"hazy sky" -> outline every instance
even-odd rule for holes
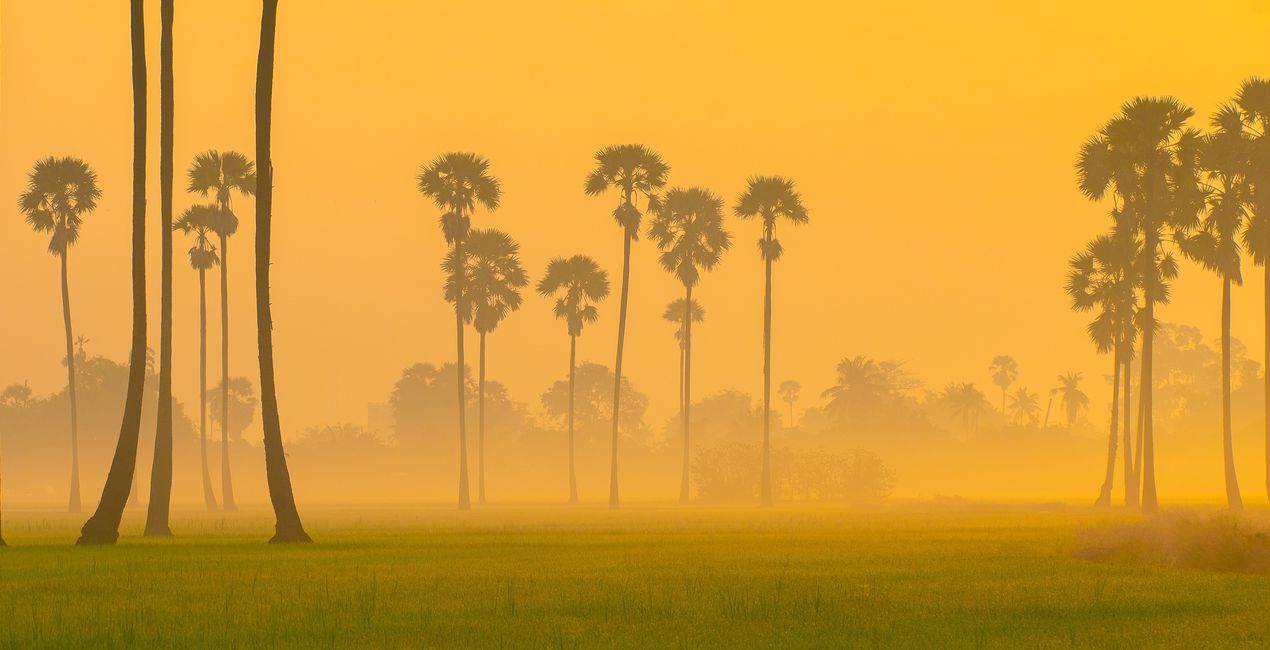
[[[597,148],[636,141],[659,150],[672,167],[672,185],[704,185],[733,202],[751,173],[794,177],[811,212],[811,225],[778,230],[787,252],[775,270],[775,380],[801,379],[806,406],[832,381],[836,360],[855,353],[899,360],[934,388],[952,380],[974,381],[993,394],[986,366],[995,354],[1013,353],[1022,365],[1021,383],[1043,394],[1061,370],[1085,371],[1100,421],[1110,363],[1094,354],[1061,289],[1067,258],[1105,225],[1107,207],[1086,202],[1075,189],[1072,168],[1078,145],[1134,94],[1174,94],[1206,117],[1250,74],[1264,74],[1270,3],[1076,2],[1051,3],[541,2],[341,2],[283,0],[279,12],[274,120],[274,311],[283,432],[339,421],[365,422],[366,402],[384,400],[404,365],[453,359],[453,318],[441,296],[438,263],[445,248],[435,207],[414,189],[419,166],[444,151],[471,150],[488,157],[505,190],[501,209],[475,216],[475,225],[502,228],[522,243],[524,262],[536,279],[551,256],[590,253],[618,280],[622,235],[610,216],[616,197],[587,198],[581,188]],[[82,156],[98,171],[104,196],[70,256],[75,332],[91,339],[90,351],[123,360],[128,347],[131,112],[127,6],[91,0],[4,0],[0,13],[0,237],[0,385],[27,379],[42,394],[64,383],[57,263],[15,208],[33,161],[49,154]],[[259,15],[256,1],[178,2],[175,26],[177,214],[198,199],[184,193],[184,172],[195,153],[212,147],[253,154],[253,98]],[[727,388],[761,391],[761,268],[756,223],[731,220],[736,246],[695,291],[708,316],[694,331],[694,393],[700,397]],[[677,352],[661,309],[683,291],[657,264],[653,243],[641,238],[634,250],[627,374],[651,399],[654,425],[673,410]],[[526,305],[489,337],[489,373],[530,404],[567,366],[566,325],[552,318],[550,302],[529,295]],[[236,202],[243,228],[230,242],[232,373],[255,376],[251,201]],[[197,390],[197,282],[183,255],[191,243],[178,233],[175,279],[176,396],[191,403]],[[147,17],[151,101],[150,243],[151,345],[158,348],[158,3]],[[1216,337],[1221,293],[1216,278],[1188,264],[1162,319],[1193,324]],[[1257,270],[1235,295],[1234,334],[1260,356],[1262,283]],[[579,358],[612,364],[618,302],[611,298],[580,341]],[[218,336],[216,292],[210,289],[211,338]]]

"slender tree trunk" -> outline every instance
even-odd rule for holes
[[[68,512],[77,513],[81,511],[79,468],[78,420],[75,359],[68,278],[68,251],[64,249],[60,254],[61,268],[61,290],[66,348],[66,363],[68,378],[68,398],[70,409],[71,474],[68,507]]]
[[[570,495],[569,504],[578,504],[578,496],[575,466],[574,412],[576,360],[576,335],[570,335],[569,387],[568,442],[569,481]]]
[[[134,122],[132,246],[133,325],[126,399],[117,445],[96,512],[82,527],[77,545],[113,544],[117,541],[119,524],[132,487],[137,454],[146,365],[145,201],[146,147],[146,73],[143,0],[131,0],[132,69]]]
[[[457,388],[459,435],[459,490],[458,506],[461,511],[470,509],[465,407],[465,367],[464,322],[462,310],[465,261],[462,245],[462,233],[455,237],[454,248],[457,271],[455,275],[456,296],[455,307],[457,339]]]
[[[1230,278],[1223,278],[1222,321],[1222,390],[1223,444],[1225,479],[1228,507],[1233,511],[1242,511],[1243,507],[1234,460],[1232,432],[1231,379],[1231,284]]]
[[[227,267],[227,235],[220,234],[221,256],[220,272],[221,322],[221,408],[220,427],[222,436],[222,460],[221,464],[222,482],[222,502],[225,511],[237,511],[231,473],[229,435],[229,318]],[[227,210],[228,206],[222,206],[221,210]]]
[[[1142,507],[1144,514],[1155,514],[1159,511],[1155,473],[1155,464],[1152,403],[1153,395],[1153,347],[1155,323],[1154,312],[1154,296],[1148,296],[1145,301],[1145,323],[1143,337],[1143,357],[1141,365],[1142,378],[1140,382],[1144,417],[1143,462],[1143,484]],[[1154,287],[1158,281],[1154,258],[1154,253],[1159,245],[1153,226],[1147,230],[1145,245],[1151,260],[1150,279],[1150,286]]]
[[[276,533],[269,543],[311,542],[309,535],[304,531],[295,502],[281,432],[274,371],[269,275],[270,263],[272,191],[271,130],[274,58],[277,0],[263,0],[256,92],[256,158],[258,165],[256,213],[256,297],[262,421],[268,487],[276,519]]]
[[[1048,399],[1042,429],[1048,429],[1048,421],[1050,416],[1053,399],[1053,393],[1051,392]]]
[[[1136,503],[1140,504],[1142,491],[1143,473],[1143,468],[1144,426],[1145,420],[1146,406],[1140,394],[1139,397],[1136,430],[1136,439],[1134,457],[1134,486]],[[1140,385],[1139,393],[1142,393]]]
[[[1113,397],[1111,407],[1111,417],[1107,465],[1103,484],[1098,498],[1095,505],[1102,507],[1110,506],[1117,452],[1119,412],[1119,391],[1121,368],[1121,346],[1117,343],[1113,351]]]
[[[486,332],[479,332],[478,408],[478,503],[484,505],[486,501],[485,496],[485,451],[484,447],[485,429],[485,373],[486,351]]]
[[[1265,290],[1264,309],[1265,367],[1268,371],[1263,383],[1264,387],[1265,431],[1266,443],[1265,448],[1267,492],[1270,496],[1270,259],[1264,264],[1265,282]]]
[[[172,535],[169,523],[173,469],[172,410],[172,269],[173,262],[172,219],[174,105],[173,100],[173,36],[172,32],[174,0],[161,0],[161,64],[160,87],[161,102],[160,147],[161,237],[161,313],[158,405],[149,504],[144,533],[146,537],[167,537]]]
[[[771,414],[770,404],[771,390],[772,307],[772,260],[765,253],[764,337],[763,432],[762,468],[760,502],[760,507],[771,507],[774,503],[773,499],[771,479],[770,432]],[[765,238],[771,243],[773,233],[769,227]]]
[[[787,403],[789,404],[790,421],[789,428],[792,429],[796,426],[794,419],[794,402],[791,401]]]
[[[1123,417],[1122,427],[1124,466],[1124,497],[1126,506],[1136,508],[1138,504],[1138,483],[1134,463],[1134,445],[1131,436],[1131,408],[1133,403],[1131,397],[1132,359],[1127,354],[1122,375],[1123,389],[1122,407]]]
[[[628,301],[632,234],[626,231],[624,238],[623,257],[623,269],[619,313],[616,358],[614,372],[615,378],[612,417],[611,473],[609,508],[615,509],[619,508],[618,468],[618,452],[622,372],[622,364],[624,348]],[[630,201],[629,195],[625,200]]]
[[[691,331],[692,327],[691,310],[690,308],[685,312],[684,333],[684,389],[683,418],[683,467],[680,498],[680,504],[689,504],[690,494],[689,468],[690,464],[690,422],[691,400]],[[687,286],[685,303],[691,307],[692,301],[692,286]]]
[[[210,476],[207,449],[207,406],[206,402],[207,384],[206,378],[207,344],[206,274],[205,269],[199,268],[199,319],[200,327],[199,350],[200,357],[199,374],[200,453],[203,488],[207,510],[212,511],[219,510]]]

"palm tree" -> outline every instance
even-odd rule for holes
[[[778,386],[778,392],[781,396],[782,400],[786,402],[789,407],[789,413],[790,417],[789,424],[790,429],[795,425],[794,412],[794,407],[799,398],[799,394],[801,389],[801,384],[795,380],[785,380]]]
[[[595,322],[598,318],[598,308],[594,305],[609,294],[609,284],[607,275],[591,257],[576,255],[569,258],[554,258],[548,265],[544,276],[537,286],[537,292],[546,297],[556,296],[554,311],[556,318],[565,320],[570,341],[568,435],[570,503],[575,505],[578,501],[574,455],[574,390],[576,367],[576,340],[581,334],[584,325]]]
[[[1088,396],[1078,387],[1083,378],[1082,373],[1069,372],[1058,376],[1059,385],[1056,390],[1059,397],[1060,404],[1063,408],[1066,414],[1068,429],[1072,429],[1075,419],[1079,416],[1080,412],[1088,408],[1089,402]]]
[[[425,196],[433,200],[442,212],[440,221],[445,240],[453,246],[450,254],[456,262],[455,268],[462,268],[466,266],[463,244],[470,228],[472,214],[478,205],[484,205],[490,212],[498,208],[501,194],[500,182],[488,173],[489,163],[487,159],[472,153],[455,152],[444,154],[423,168],[418,177],[418,189]],[[464,358],[464,284],[462,274],[447,278],[447,283],[453,283],[457,337],[457,390],[459,421],[460,460],[459,481],[459,509],[470,509],[470,502],[468,482],[465,405]]]
[[[678,392],[679,406],[682,412],[684,401],[683,383],[684,379],[684,339],[685,331],[684,324],[689,317],[695,324],[704,321],[704,310],[700,303],[694,299],[689,308],[689,303],[682,298],[673,300],[669,303],[663,313],[663,319],[677,326],[674,333],[679,351],[679,379]]]
[[[448,279],[446,298],[452,303],[458,301],[460,284],[464,287],[464,320],[472,322],[479,336],[478,407],[478,503],[485,504],[485,478],[484,465],[486,335],[491,332],[509,315],[520,307],[522,300],[519,289],[527,285],[529,278],[519,259],[519,245],[503,231],[475,229],[470,231],[466,239],[465,271],[460,283],[458,262],[452,251],[443,262],[443,269]]]
[[[1113,367],[1112,381],[1113,389],[1107,463],[1104,479],[1096,505],[1109,507],[1113,485],[1119,421],[1121,369],[1124,367],[1126,415],[1128,408],[1128,365],[1132,359],[1136,330],[1137,303],[1136,295],[1140,274],[1135,264],[1140,258],[1141,249],[1132,232],[1122,229],[1095,239],[1079,254],[1070,261],[1066,291],[1072,299],[1073,310],[1088,311],[1098,307],[1098,314],[1086,328],[1099,353],[1112,353]],[[1126,504],[1135,506],[1137,489],[1131,460],[1133,448],[1127,423],[1124,431]]]
[[[918,386],[918,382],[902,368],[901,364],[891,361],[879,361],[860,355],[843,359],[836,365],[836,384],[821,392],[821,397],[829,399],[825,411],[835,419],[844,422],[853,419],[858,422],[878,413],[882,410],[897,403],[904,395]]]
[[[221,386],[228,385],[229,365],[228,238],[237,232],[239,221],[232,208],[232,196],[235,191],[243,196],[256,195],[257,179],[254,163],[240,152],[209,150],[197,155],[188,172],[187,191],[204,197],[214,195],[218,212],[210,227],[219,238],[220,265],[221,331]],[[236,510],[232,481],[228,446],[222,446],[222,475],[223,503],[225,510]],[[222,422],[228,419],[226,413],[222,412]],[[223,396],[222,404],[229,402]]]
[[[784,219],[794,225],[807,223],[809,219],[808,213],[792,180],[777,176],[756,176],[749,179],[746,191],[740,196],[734,209],[735,214],[743,219],[758,218],[762,219],[763,233],[757,244],[765,265],[764,317],[764,379],[763,402],[764,428],[760,506],[769,507],[773,504],[772,497],[770,459],[772,299],[772,264],[780,259],[784,248],[775,236],[776,221]]]
[[[707,190],[695,187],[686,189],[676,188],[669,190],[664,197],[655,198],[650,205],[654,218],[647,232],[661,250],[659,260],[663,268],[674,275],[684,285],[686,305],[693,303],[693,289],[700,279],[701,272],[713,270],[731,243],[730,235],[723,226],[723,203],[720,198]],[[690,310],[685,310],[684,327],[684,373],[683,404],[684,450],[680,502],[687,503],[689,499],[689,454],[692,360],[692,320],[689,316]]]
[[[72,327],[68,275],[69,248],[78,240],[83,217],[94,209],[101,194],[95,173],[84,161],[74,158],[57,158],[49,157],[36,162],[28,177],[26,191],[20,196],[19,207],[29,225],[38,233],[51,233],[47,251],[60,258],[62,307],[65,337],[68,396],[70,408],[71,469],[68,511],[79,512],[81,508],[79,473],[78,410],[76,395],[76,369]]]
[[[161,291],[161,311],[158,402],[149,504],[144,535],[150,537],[168,537],[172,535],[169,523],[173,468],[172,413],[172,240],[173,221],[172,208],[173,196],[173,46],[172,42],[173,0],[160,0],[161,17],[160,132]]]
[[[1198,232],[1181,242],[1183,252],[1219,277],[1222,282],[1221,388],[1222,392],[1222,431],[1225,481],[1229,509],[1236,511],[1243,509],[1234,460],[1232,432],[1231,387],[1231,285],[1242,285],[1240,236],[1247,240],[1246,230],[1248,223],[1247,207],[1251,202],[1246,172],[1248,165],[1250,139],[1239,107],[1232,103],[1221,107],[1211,118],[1212,131],[1206,138],[1201,153],[1201,163],[1206,177],[1208,209]]]
[[[146,368],[145,204],[146,144],[146,72],[143,0],[130,0],[133,102],[133,141],[132,246],[133,323],[126,399],[116,448],[97,509],[82,527],[77,545],[95,545],[112,544],[117,541],[119,524],[133,486]]]
[[[174,225],[175,229],[195,236],[195,242],[188,252],[191,267],[199,273],[199,322],[200,326],[199,341],[199,392],[200,398],[199,413],[200,455],[203,487],[206,507],[210,511],[216,511],[218,507],[210,476],[207,453],[207,333],[206,278],[207,270],[220,264],[215,246],[210,241],[212,226],[217,217],[218,211],[216,204],[191,206]]]
[[[272,203],[271,125],[277,0],[263,0],[261,30],[256,83],[256,159],[260,161],[256,208],[256,301],[262,425],[268,487],[276,519],[276,533],[269,543],[308,543],[312,541],[303,528],[295,502],[281,435],[273,359],[272,323],[269,286]]]
[[[948,384],[938,397],[948,409],[953,418],[961,420],[964,434],[968,435],[977,429],[982,413],[992,408],[983,393],[972,383],[954,383]]]
[[[1091,200],[1100,200],[1110,193],[1117,218],[1116,227],[1133,233],[1143,241],[1142,283],[1144,299],[1140,327],[1143,333],[1141,378],[1144,427],[1142,508],[1149,515],[1158,512],[1155,472],[1152,396],[1154,330],[1156,326],[1155,304],[1167,302],[1166,276],[1175,271],[1176,263],[1165,247],[1172,233],[1174,241],[1195,222],[1195,216],[1203,207],[1204,197],[1197,181],[1197,153],[1202,142],[1202,135],[1184,126],[1194,111],[1172,97],[1156,98],[1139,97],[1125,104],[1118,115],[1082,146],[1076,166],[1080,190]]]
[[[1011,355],[1000,355],[993,358],[989,369],[992,374],[993,383],[1001,389],[1002,397],[1002,414],[1006,416],[1006,396],[1008,389],[1013,383],[1017,377],[1019,370],[1017,362]]]
[[[595,154],[596,167],[585,180],[585,192],[594,197],[611,188],[619,190],[618,203],[612,214],[623,231],[623,267],[619,309],[612,417],[610,508],[619,508],[618,471],[618,444],[623,358],[629,288],[631,243],[638,238],[643,215],[636,202],[641,198],[651,203],[656,192],[665,185],[670,168],[656,152],[637,144],[607,146]]]
[[[1034,427],[1036,423],[1040,412],[1038,393],[1030,392],[1026,387],[1020,387],[1009,398],[1009,409],[1014,415],[1016,424],[1030,423]]]

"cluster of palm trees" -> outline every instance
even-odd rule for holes
[[[1231,417],[1230,327],[1232,286],[1242,284],[1242,261],[1245,253],[1270,276],[1270,156],[1270,80],[1254,77],[1245,81],[1232,99],[1211,114],[1207,130],[1189,125],[1195,111],[1173,97],[1141,97],[1131,100],[1081,147],[1076,167],[1079,190],[1092,201],[1109,200],[1110,226],[1071,260],[1066,288],[1075,309],[1095,313],[1087,332],[1100,353],[1110,353],[1113,360],[1113,388],[1107,468],[1099,503],[1109,503],[1117,455],[1118,427],[1122,428],[1125,504],[1158,513],[1155,471],[1153,412],[1153,339],[1157,326],[1156,307],[1169,302],[1171,281],[1179,274],[1179,258],[1188,258],[1216,275],[1222,287],[1222,434],[1227,506],[1236,511],[1243,505],[1235,469]],[[1134,358],[1141,358],[1136,437],[1131,437],[1130,379]],[[1270,420],[1267,416],[1267,465],[1270,469]],[[1267,359],[1270,363],[1270,331],[1267,327]],[[1270,292],[1266,295],[1267,316],[1270,317]]]
[[[682,284],[685,296],[670,303],[663,316],[678,325],[675,333],[680,347],[680,403],[683,425],[683,467],[680,500],[688,502],[691,427],[692,325],[704,319],[704,309],[692,295],[704,273],[715,269],[731,244],[731,234],[724,225],[724,199],[701,187],[666,187],[670,169],[657,152],[638,144],[604,147],[595,156],[596,167],[585,180],[584,191],[593,197],[614,190],[618,200],[612,214],[623,232],[623,261],[614,378],[609,507],[619,507],[618,452],[623,358],[632,249],[640,234],[645,214],[652,216],[645,233],[660,248],[659,264]],[[477,210],[494,211],[500,206],[501,186],[484,157],[468,152],[445,153],[423,167],[417,178],[419,192],[437,205],[442,233],[450,249],[442,264],[445,299],[454,306],[456,330],[459,461],[458,507],[470,509],[467,442],[464,332],[470,324],[479,337],[478,384],[477,503],[485,502],[484,423],[486,336],[523,303],[520,291],[530,280],[519,259],[519,247],[509,235],[499,230],[472,228]],[[737,217],[761,219],[763,230],[758,247],[765,262],[764,361],[764,435],[761,503],[771,506],[770,433],[771,267],[783,250],[775,232],[776,222],[807,223],[808,213],[792,181],[783,177],[755,176],[732,210]],[[570,502],[577,503],[578,493],[574,463],[573,385],[575,376],[577,339],[585,326],[598,318],[597,304],[610,293],[608,275],[593,258],[580,254],[551,260],[536,289],[542,296],[555,298],[554,315],[565,322],[570,341],[568,439]]]

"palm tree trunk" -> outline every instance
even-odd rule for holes
[[[691,392],[691,309],[685,310],[684,335],[684,397],[682,418],[683,422],[683,467],[680,498],[680,504],[687,504],[689,500],[690,428]],[[686,289],[686,296],[685,303],[690,307],[692,303],[692,288],[690,284]]]
[[[619,313],[619,320],[614,374],[615,378],[612,417],[611,474],[609,507],[616,510],[619,506],[618,469],[618,447],[621,397],[622,364],[624,347],[628,300],[630,268],[630,258],[632,235],[629,231],[624,235],[623,260],[623,269]],[[626,200],[630,200],[629,195]]]
[[[1143,339],[1143,357],[1141,367],[1141,399],[1144,411],[1143,468],[1143,484],[1142,509],[1145,514],[1158,514],[1158,501],[1155,475],[1152,397],[1153,397],[1153,344],[1155,324],[1154,311],[1154,296],[1147,295],[1144,308],[1145,312]],[[1151,261],[1149,272],[1149,286],[1154,287],[1158,281],[1158,269],[1155,263],[1155,252],[1158,247],[1158,236],[1153,226],[1146,229],[1145,248]]]
[[[116,448],[96,512],[83,526],[77,545],[113,544],[117,541],[119,524],[132,487],[137,454],[146,365],[145,205],[146,141],[146,73],[143,0],[131,0],[132,70],[134,117],[132,248],[133,322],[126,400]]]
[[[569,484],[570,490],[569,504],[578,504],[578,496],[575,467],[574,417],[574,399],[576,363],[576,335],[570,335],[569,389],[568,439]]]
[[[478,401],[478,504],[485,505],[485,455],[484,451],[485,423],[485,372],[486,350],[486,332],[479,332],[479,339]]]
[[[269,277],[270,265],[272,190],[271,134],[272,102],[277,0],[263,0],[256,90],[256,158],[258,165],[256,213],[256,297],[262,422],[268,487],[276,519],[276,533],[269,543],[300,542],[306,543],[312,541],[303,528],[295,502],[281,434],[274,369]]]
[[[160,142],[161,242],[161,311],[158,403],[149,505],[144,533],[148,537],[167,537],[172,535],[169,523],[173,468],[172,411],[172,272],[173,256],[172,245],[173,133],[174,106],[173,101],[172,40],[173,0],[161,0],[161,67],[160,84],[161,106]]]
[[[459,432],[459,490],[458,506],[460,510],[470,509],[465,407],[465,383],[464,322],[462,310],[463,296],[463,269],[465,269],[465,260],[463,256],[462,239],[461,234],[455,238],[454,247],[456,266],[459,270],[455,275],[456,297],[455,304],[457,352],[457,400]]]
[[[1231,385],[1231,279],[1223,278],[1222,318],[1222,388],[1223,446],[1226,490],[1229,508],[1233,511],[1243,511],[1243,506],[1234,461],[1232,430]]]
[[[764,352],[763,439],[761,488],[760,497],[760,507],[773,507],[773,500],[771,480],[770,431],[771,413],[770,408],[771,386],[771,350],[772,328],[772,260],[765,254],[764,334]],[[769,243],[773,237],[770,227],[765,235]]]
[[[1134,489],[1136,493],[1135,498],[1136,502],[1140,504],[1142,489],[1142,484],[1143,472],[1142,468],[1143,462],[1144,428],[1146,406],[1140,394],[1139,398],[1136,429],[1136,438],[1134,456]]]
[[[1048,421],[1050,416],[1053,399],[1053,392],[1052,390],[1048,398],[1046,410],[1043,422],[1042,429],[1048,429]]]
[[[223,495],[222,500],[224,511],[237,511],[234,495],[231,472],[230,457],[228,412],[229,414],[229,333],[227,259],[227,235],[220,234],[221,254],[220,275],[221,319],[221,411],[220,426],[222,437],[222,459],[221,466]],[[229,208],[222,206],[222,211]]]
[[[1133,403],[1131,397],[1132,358],[1127,358],[1124,362],[1124,371],[1122,375],[1123,389],[1122,407],[1123,417],[1122,427],[1124,466],[1124,498],[1126,507],[1138,507],[1138,484],[1134,462],[1134,445],[1131,436],[1131,408]]]
[[[1264,264],[1265,282],[1264,316],[1265,360],[1265,368],[1270,369],[1270,259]],[[1264,381],[1265,434],[1266,440],[1265,450],[1266,468],[1266,479],[1267,493],[1270,494],[1270,374]]]
[[[1117,452],[1119,412],[1119,391],[1121,367],[1121,349],[1118,342],[1113,351],[1113,397],[1111,407],[1111,417],[1107,465],[1103,484],[1098,498],[1095,505],[1102,507],[1110,506]]]
[[[207,450],[207,406],[206,402],[207,320],[206,297],[206,274],[205,269],[199,268],[199,315],[200,331],[199,346],[200,362],[199,367],[200,431],[200,449],[201,465],[205,503],[208,511],[218,511],[218,506],[210,477]]]
[[[68,506],[68,512],[77,513],[81,511],[81,505],[79,471],[79,455],[75,355],[74,348],[68,278],[68,252],[64,249],[61,253],[61,289],[65,336],[68,380],[68,397],[70,408],[71,473]]]

